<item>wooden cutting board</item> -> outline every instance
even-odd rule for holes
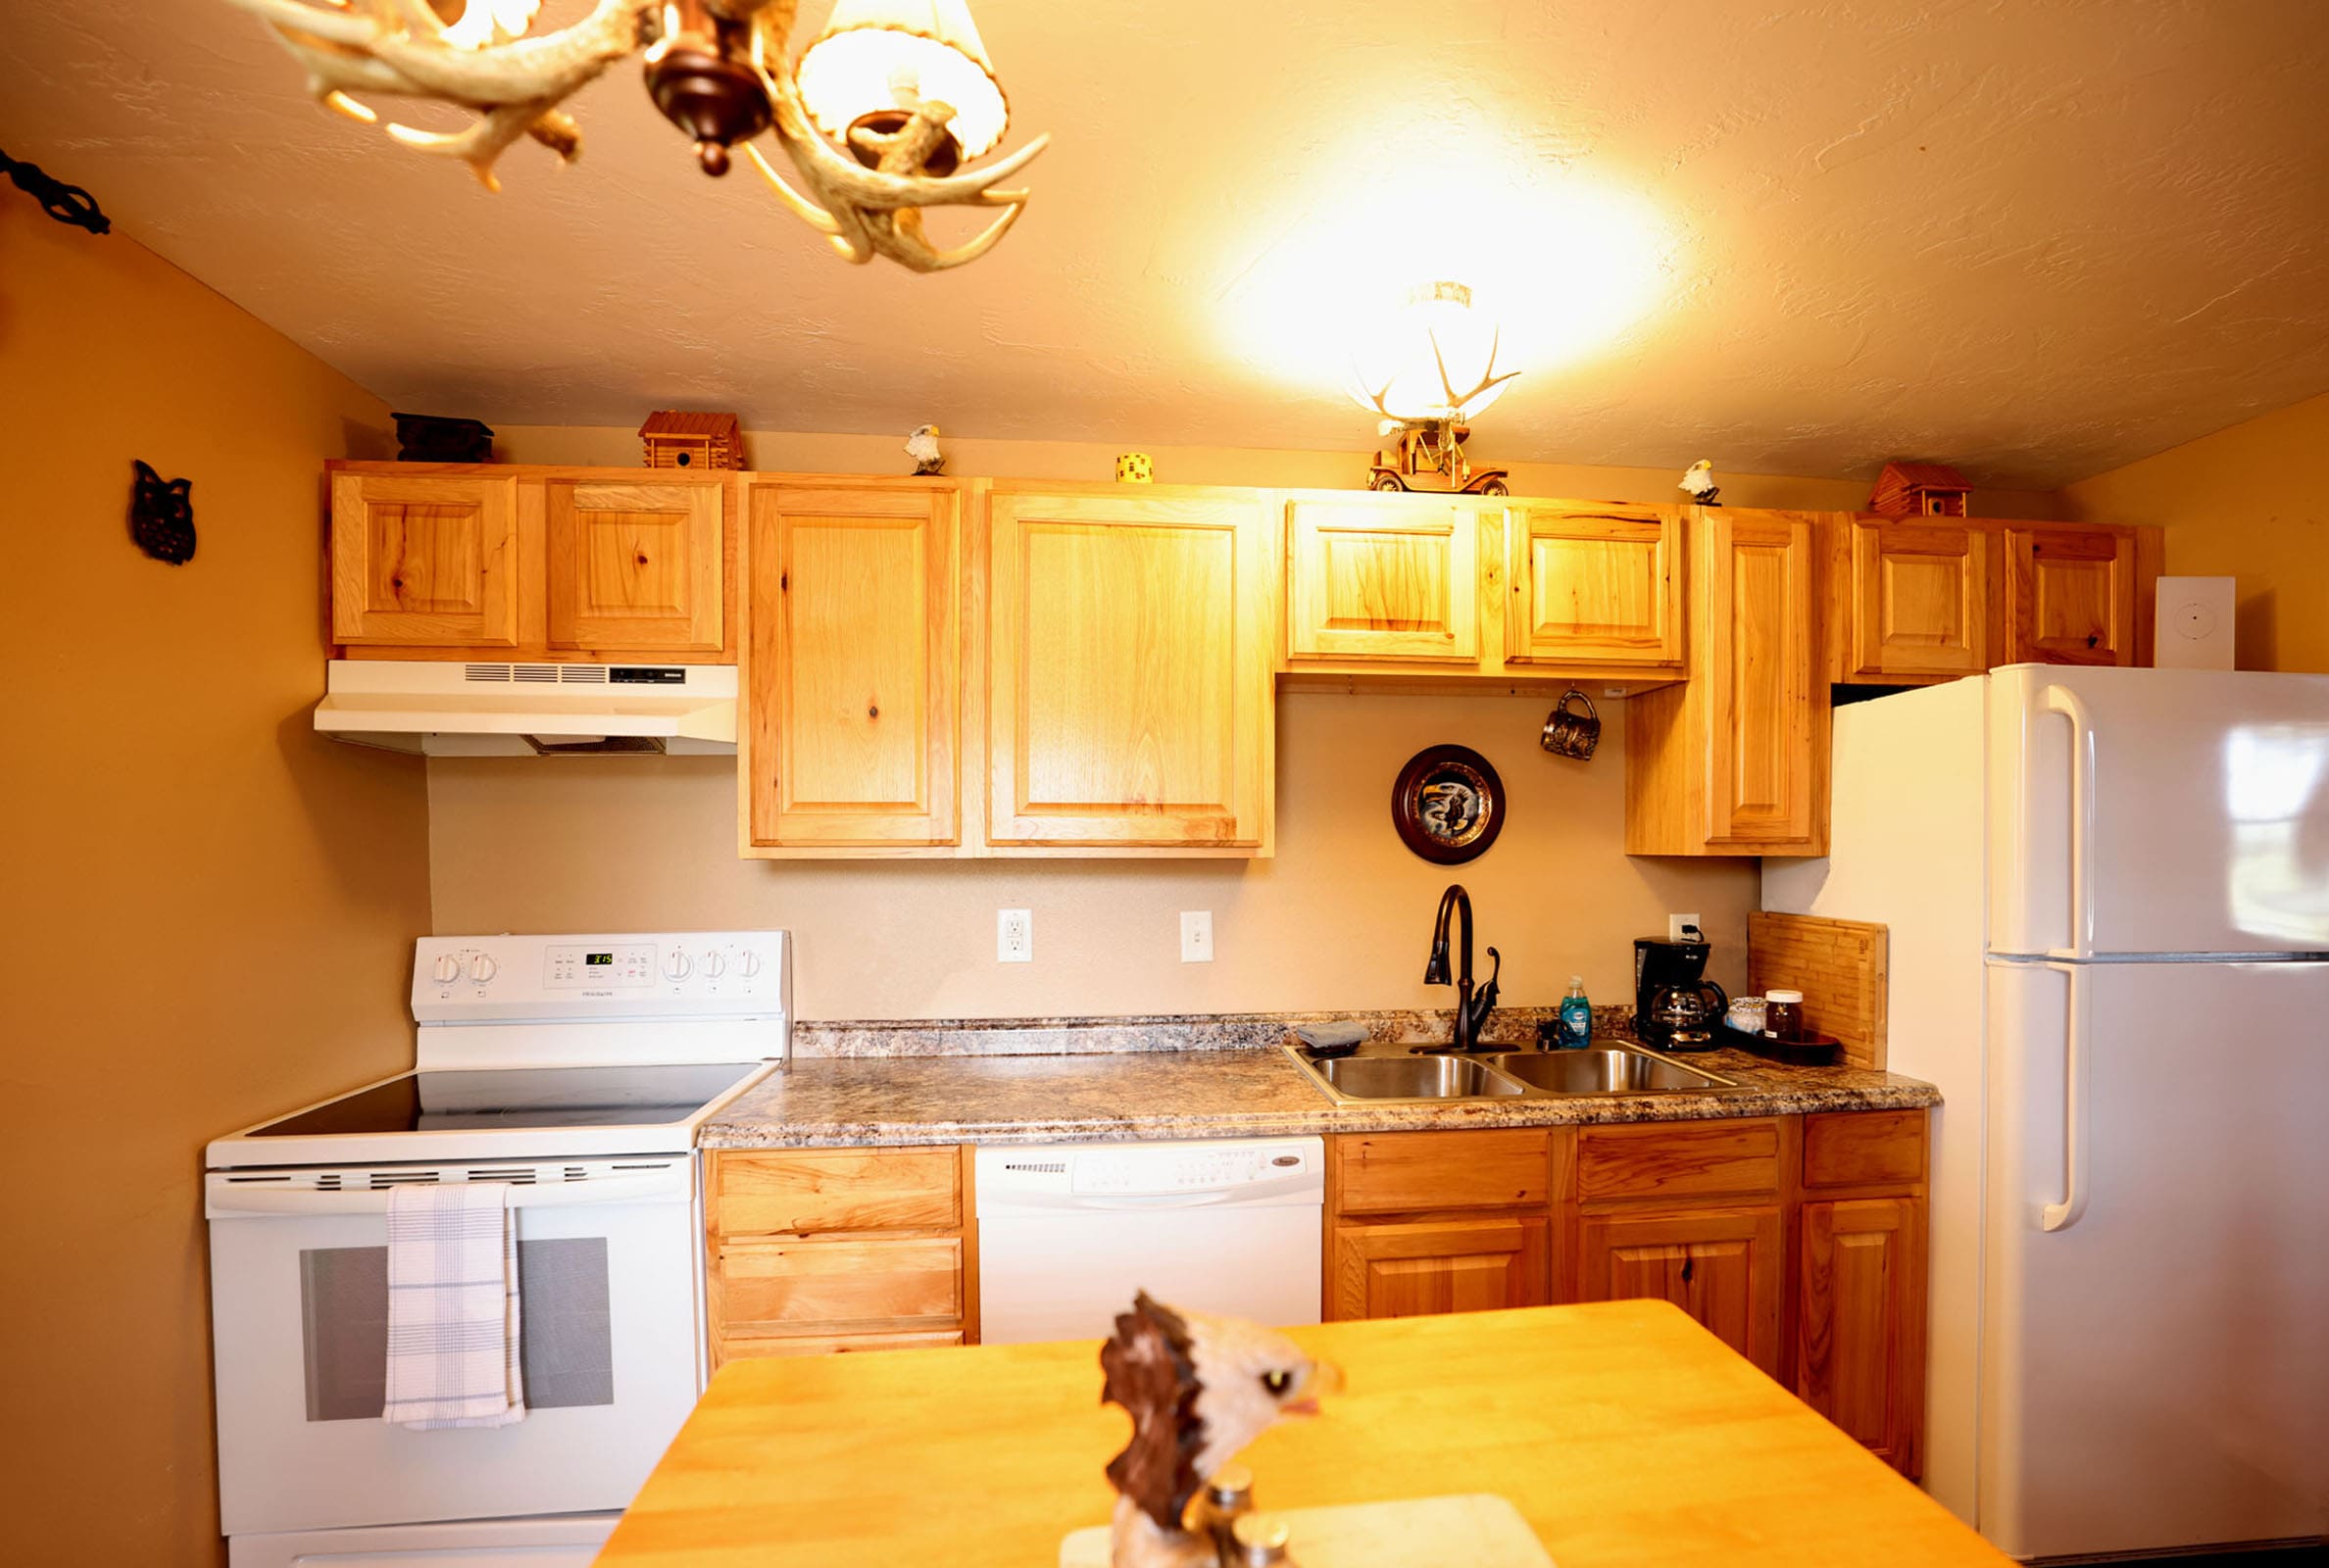
[[[1852,1065],[1881,1069],[1886,1063],[1888,928],[1881,924],[1802,915],[1758,911],[1749,914],[1749,972],[1751,993],[1764,996],[1772,986],[1803,991],[1806,1028],[1834,1036],[1843,1043],[1844,1059]]]
[[[1290,1528],[1290,1553],[1300,1568],[1554,1568],[1552,1561],[1516,1507],[1502,1495],[1478,1494],[1275,1511]],[[1058,1568],[1110,1568],[1110,1530],[1102,1525],[1071,1533],[1063,1540]]]

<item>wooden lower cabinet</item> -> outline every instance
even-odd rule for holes
[[[1542,1216],[1500,1216],[1416,1222],[1337,1226],[1331,1238],[1325,1317],[1330,1320],[1410,1316],[1546,1304],[1550,1301],[1549,1222]]]
[[[1660,1298],[1673,1302],[1762,1370],[1776,1378],[1780,1372],[1781,1305],[1784,1282],[1782,1210],[1775,1204],[1754,1208],[1586,1216],[1579,1223],[1578,1298],[1587,1301]]]
[[[1919,1474],[1924,1384],[1925,1232],[1921,1200],[1897,1197],[1805,1203],[1802,1209],[1798,1315],[1794,1388],[1800,1397],[1907,1475]]]
[[[715,1152],[707,1160],[707,1295],[712,1364],[742,1356],[814,1354],[976,1343],[976,1231],[970,1193],[971,1161],[968,1147]]]

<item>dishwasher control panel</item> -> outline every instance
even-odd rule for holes
[[[976,1152],[976,1190],[981,1213],[1013,1207],[1107,1206],[1111,1201],[1152,1200],[1218,1203],[1322,1200],[1323,1144],[1317,1137],[1175,1143],[1139,1143],[985,1147]]]

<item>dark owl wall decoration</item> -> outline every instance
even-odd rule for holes
[[[181,478],[166,481],[145,462],[133,459],[135,469],[130,518],[132,537],[148,556],[176,565],[191,560],[196,548],[196,536],[190,502],[190,478]]]

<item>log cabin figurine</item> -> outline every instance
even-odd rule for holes
[[[1969,483],[1953,467],[1936,464],[1896,462],[1885,465],[1870,496],[1867,510],[1874,514],[1896,516],[1927,515],[1957,517],[1968,516]]]
[[[688,467],[710,469],[739,469],[744,466],[739,418],[733,414],[661,411],[651,414],[638,431],[644,446],[644,464],[650,467]]]
[[[1284,1414],[1316,1414],[1316,1396],[1340,1390],[1342,1377],[1333,1364],[1314,1360],[1284,1336],[1244,1319],[1214,1316],[1164,1305],[1141,1292],[1131,1311],[1115,1318],[1115,1336],[1102,1345],[1103,1401],[1121,1404],[1133,1418],[1130,1443],[1106,1468],[1118,1494],[1111,1526],[1112,1568],[1216,1568],[1222,1560],[1213,1537],[1185,1519],[1192,1498],[1235,1454]]]

